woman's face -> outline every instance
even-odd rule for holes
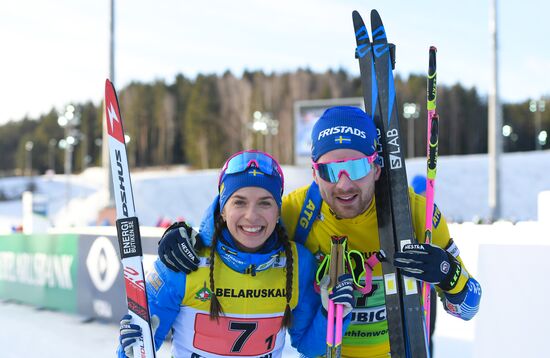
[[[279,217],[279,208],[273,196],[265,189],[258,187],[245,187],[234,192],[225,205],[221,214],[230,232],[240,249],[246,252],[255,252],[260,248],[271,235],[274,230]]]

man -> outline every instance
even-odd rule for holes
[[[290,193],[283,200],[282,217],[290,237],[306,246],[319,261],[329,253],[332,236],[347,236],[348,250],[356,250],[363,254],[365,260],[380,251],[376,208],[374,195],[375,184],[381,173],[376,150],[376,129],[372,118],[356,107],[334,107],[326,110],[313,127],[312,138],[313,183]],[[478,311],[481,294],[481,287],[474,278],[469,275],[460,258],[458,249],[450,237],[445,219],[436,207],[434,211],[432,245],[422,244],[404,248],[402,253],[396,253],[394,265],[402,270],[405,275],[435,284],[446,311],[450,314],[466,320],[471,319]],[[384,288],[381,265],[377,264],[373,266],[372,289],[366,293],[355,292],[356,305],[352,313],[352,321],[343,340],[342,357],[388,357],[390,350],[385,308]],[[425,198],[409,190],[411,213],[416,238],[423,243],[425,218]],[[194,269],[191,261],[181,254],[181,244],[160,242],[159,253],[169,265],[182,269]],[[183,237],[181,243],[188,242]],[[357,282],[359,287],[364,282]]]

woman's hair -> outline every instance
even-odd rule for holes
[[[286,231],[282,225],[278,222],[275,229],[277,233],[279,239],[282,243],[284,248],[286,259],[286,305],[282,322],[281,326],[287,328],[291,327],[292,321],[292,315],[290,307],[290,303],[292,296],[293,286],[293,264],[294,266],[292,250],[289,239]]]
[[[294,260],[289,239],[285,229],[280,223],[277,223],[275,229],[284,249],[286,258],[286,290],[286,305],[281,325],[284,328],[289,328],[292,323],[292,315],[290,307],[290,302],[292,298],[293,287],[293,270]],[[215,292],[214,271],[215,252],[218,240],[222,232],[226,225],[220,214],[215,219],[215,228],[212,240],[209,257],[210,261],[209,271],[210,291],[212,292],[210,308],[210,318],[213,320],[218,320],[220,316],[224,313],[220,302],[217,297]]]
[[[210,310],[210,318],[218,321],[220,314],[223,314],[223,310],[215,292],[214,273],[214,266],[215,252],[217,245],[218,241],[218,237],[222,234],[222,230],[226,225],[221,216],[222,215],[218,215],[215,220],[215,228],[212,239],[212,243],[210,249],[210,260],[209,273],[210,289],[212,293],[211,299]]]

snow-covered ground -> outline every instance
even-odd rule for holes
[[[170,169],[156,169],[148,171],[133,171],[132,177],[136,209],[142,225],[153,226],[162,218],[173,220],[182,216],[195,225],[199,223],[202,213],[216,194],[218,170],[190,171],[182,166]],[[488,194],[488,161],[486,155],[439,157],[436,184],[436,202],[448,220],[456,222],[475,221],[489,217]],[[49,204],[49,218],[53,226],[84,226],[95,224],[98,212],[106,203],[107,195],[104,185],[107,177],[100,168],[92,168],[79,175],[72,175],[68,181],[65,175],[42,176],[33,178],[37,188],[37,193],[46,196]],[[540,191],[550,190],[550,151],[512,153],[503,155],[501,162],[501,192],[502,218],[511,221],[537,220],[537,196]],[[10,231],[13,226],[22,225],[21,200],[0,202],[0,233]],[[311,181],[311,169],[307,167],[284,166],[286,193]],[[8,198],[21,195],[31,178],[0,178],[0,189]],[[425,173],[426,163],[424,157],[407,160],[408,178]]]
[[[2,328],[2,334],[0,334],[0,357],[5,358],[39,357],[46,358],[85,358],[114,357],[118,343],[118,326],[114,324],[106,324],[93,321],[89,322],[80,317],[69,314],[38,309],[33,307],[12,302],[0,302],[0,324]],[[453,337],[436,335],[434,342],[435,351],[433,356],[448,358],[463,358],[472,356],[472,345],[471,338],[467,337],[463,339]],[[285,349],[283,353],[283,358],[296,358],[300,355],[290,346],[290,339],[287,334]],[[162,358],[170,357],[170,342],[164,342],[156,356]],[[438,324],[437,329],[444,331],[446,325]]]
[[[117,342],[117,326],[112,324],[83,323],[81,318],[56,312],[44,311],[10,302],[0,302],[0,357],[100,357],[113,355]],[[190,171],[182,167],[135,172],[132,176],[136,208],[142,225],[152,226],[161,218],[175,219],[182,216],[197,226],[203,211],[214,197],[217,183],[217,170]],[[436,202],[450,221],[461,222],[487,218],[489,214],[488,199],[488,162],[485,155],[439,157],[436,187]],[[105,176],[100,168],[92,168],[80,175],[72,175],[68,184],[64,175],[34,177],[38,193],[47,197],[50,222],[56,226],[83,226],[94,224],[99,209],[103,207],[107,196],[103,186]],[[506,317],[507,322],[537,315],[535,306],[522,301],[523,311],[535,310],[533,314],[509,316],[501,300],[507,298],[518,300],[515,294],[527,289],[518,287],[501,278],[494,281],[492,275],[498,262],[490,252],[506,233],[517,232],[522,226],[507,224],[511,227],[493,228],[487,225],[481,238],[468,237],[464,232],[470,225],[452,225],[450,229],[462,250],[469,269],[477,277],[483,278],[485,305],[480,313]],[[537,220],[537,196],[539,192],[550,190],[550,151],[506,154],[502,157],[501,175],[502,213],[504,218],[514,222]],[[505,318],[498,328],[486,325],[494,318],[482,320],[479,328],[475,331],[476,320],[463,322],[443,313],[439,306],[435,340],[435,356],[448,358],[459,357],[481,357],[479,348],[474,343],[477,335],[486,335],[488,341],[492,339],[491,330],[506,327]],[[11,227],[22,224],[22,206],[19,200],[0,202],[0,233],[10,232]],[[285,173],[286,193],[311,181],[311,168],[283,167]],[[31,178],[0,178],[0,190],[8,197],[19,197]],[[425,171],[425,158],[417,158],[407,161],[409,179]],[[513,273],[517,264],[501,267],[503,272]],[[521,244],[525,238],[514,236],[507,242]],[[296,357],[291,348],[286,348],[285,357]],[[527,277],[517,277],[527,288]],[[530,263],[535,268],[542,263],[533,259]],[[511,255],[513,260],[530,259]],[[523,252],[521,247],[517,248],[510,244],[511,249]],[[523,321],[516,326],[528,328]],[[159,357],[170,356],[165,350]],[[542,257],[539,241],[536,247]],[[70,198],[68,208],[66,205],[68,194]],[[502,255],[509,255],[509,251],[502,251]],[[540,330],[547,324],[541,323]],[[479,259],[484,254],[484,260]]]

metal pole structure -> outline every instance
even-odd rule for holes
[[[408,129],[408,157],[412,158],[415,156],[414,149],[414,144],[415,146],[414,139],[414,130],[415,132],[414,123],[414,117],[410,117],[412,118],[407,119]]]
[[[420,106],[415,103],[403,103],[403,117],[407,119],[407,156],[411,158],[415,156],[415,119],[419,118],[420,112]]]
[[[114,208],[115,204],[114,201],[114,192],[113,183],[111,179],[111,170],[108,146],[108,135],[106,125],[107,121],[103,118],[102,155],[102,164],[105,174],[105,180],[107,181],[108,193],[108,197],[107,208]],[[114,85],[115,81],[115,59],[114,48],[115,40],[114,36],[115,22],[115,0],[110,0],[110,40],[109,63],[109,79]],[[103,111],[103,117],[105,116],[105,111]]]
[[[26,159],[26,167],[27,175],[30,177],[32,182],[32,152],[34,144],[32,141],[27,141],[25,144],[25,149],[27,154]]]
[[[114,84],[115,78],[114,45],[115,41],[114,37],[115,21],[115,0],[110,0],[110,45],[109,68],[109,73],[110,81]]]
[[[49,141],[49,148],[48,152],[49,162],[49,167],[55,174],[55,148],[57,144],[57,143],[56,139],[52,138]]]
[[[540,100],[536,101],[536,150],[542,150],[543,142],[541,142],[542,122],[542,114],[545,110],[545,101],[544,101],[541,96]]]
[[[492,0],[490,15],[490,28],[492,47],[492,84],[489,94],[489,109],[488,113],[489,121],[488,136],[489,184],[488,182],[489,191],[488,200],[490,212],[490,221],[498,220],[501,216],[500,174],[500,158],[502,150],[502,139],[501,135],[502,121],[502,114],[498,90],[498,48],[497,25],[497,0]]]
[[[69,208],[69,204],[71,199],[71,185],[70,180],[72,169],[72,152],[73,148],[71,144],[68,139],[70,135],[70,127],[69,129],[70,124],[68,123],[65,128],[65,138],[66,142],[65,155],[64,167],[66,182],[66,188],[65,192],[66,196],[66,202],[65,209],[68,213]]]

